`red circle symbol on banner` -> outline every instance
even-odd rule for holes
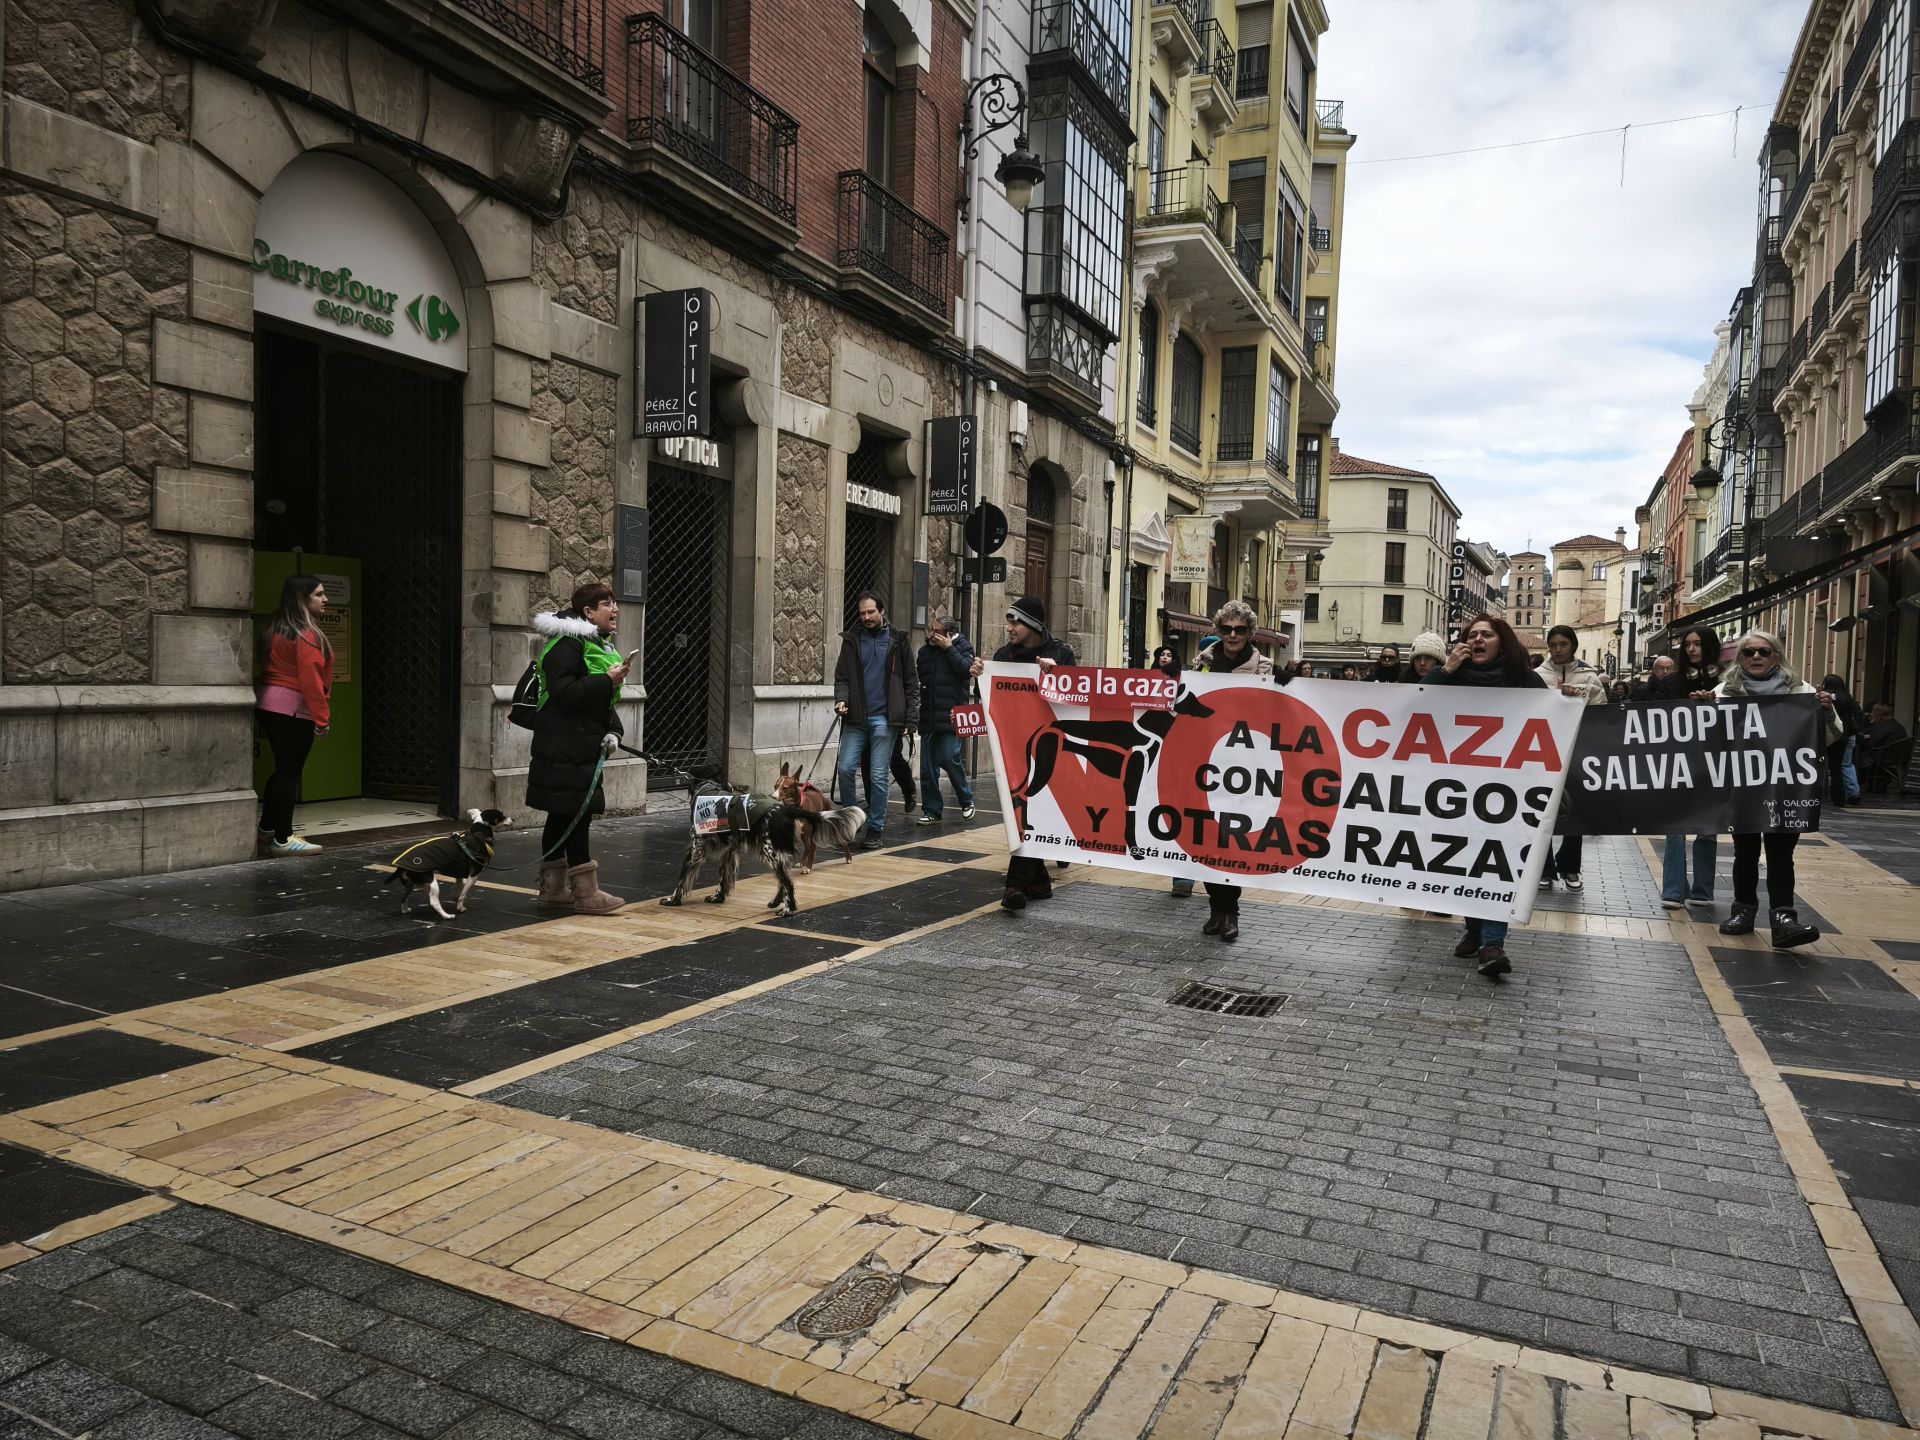
[[[1200,696],[1215,712],[1209,717],[1180,716],[1169,734],[1159,763],[1158,802],[1179,811],[1229,812],[1251,816],[1250,843],[1277,818],[1285,839],[1260,852],[1234,839],[1222,840],[1220,825],[1209,821],[1197,836],[1191,818],[1182,813],[1177,843],[1196,861],[1253,874],[1279,874],[1315,857],[1302,853],[1301,825],[1319,820],[1330,833],[1339,811],[1341,760],[1335,731],[1313,708],[1278,689],[1236,686],[1212,691]],[[1251,744],[1223,744],[1242,725]],[[1308,845],[1322,857],[1322,846]]]

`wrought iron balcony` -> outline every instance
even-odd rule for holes
[[[1219,19],[1206,19],[1198,28],[1197,32],[1202,52],[1195,66],[1195,74],[1212,76],[1227,94],[1233,93],[1235,85],[1236,54]]]
[[[1783,229],[1783,219],[1777,215],[1762,221],[1757,243],[1756,269],[1762,270],[1775,267],[1785,268],[1781,249]]]
[[[779,222],[774,228],[761,227],[767,238],[792,242],[779,228],[791,231],[797,224],[798,122],[655,13],[628,19],[627,135],[637,148],[640,171],[666,181],[724,221],[742,220],[726,192],[751,202]]]
[[[1310,210],[1309,215],[1309,243],[1313,250],[1323,252],[1331,251],[1331,228],[1322,227],[1316,214]]]
[[[1219,230],[1221,201],[1208,183],[1205,164],[1197,163],[1151,172],[1147,178],[1146,195],[1146,224],[1181,224],[1201,222],[1217,234]]]
[[[1097,407],[1101,397],[1103,369],[1109,343],[1095,328],[1054,299],[1026,299],[1027,367],[1029,378],[1062,398],[1084,406]],[[1141,418],[1151,424],[1150,414]]]
[[[1844,69],[1842,90],[1843,106],[1850,106],[1854,95],[1865,78],[1873,72],[1873,63],[1890,0],[1876,0],[1863,21]]]
[[[606,94],[607,0],[454,0],[455,4],[575,80],[602,94]]]
[[[1240,102],[1266,99],[1270,93],[1270,46],[1242,47],[1238,55],[1235,96]]]
[[[1818,138],[1818,153],[1823,157],[1836,135],[1838,126],[1839,93],[1837,91],[1830,99],[1821,119]]]
[[[1346,128],[1344,122],[1344,101],[1321,99],[1316,101],[1316,118],[1319,130],[1331,132],[1344,132]]]
[[[1245,278],[1256,290],[1260,290],[1261,276],[1263,234],[1259,229],[1239,232],[1236,236],[1233,248],[1235,264]]]
[[[1030,84],[1035,71],[1059,59],[1071,60],[1110,106],[1118,122],[1124,125],[1128,112],[1130,84],[1129,59],[1114,43],[1095,17],[1095,7],[1087,0],[1039,0],[1033,5],[1029,70]]]
[[[1857,240],[1849,243],[1835,267],[1831,283],[1832,305],[1836,310],[1842,308],[1853,291],[1856,280]]]
[[[1787,345],[1782,365],[1782,373],[1790,377],[1804,360],[1808,349],[1808,324],[1804,320],[1796,329]]]
[[[1781,214],[1784,231],[1791,231],[1797,215],[1809,192],[1816,166],[1814,157],[1809,155],[1801,164],[1793,185],[1784,202]]]
[[[1253,458],[1254,450],[1253,438],[1250,432],[1244,435],[1231,437],[1223,434],[1218,438],[1216,446],[1216,459],[1223,462],[1247,462]]]
[[[1830,287],[1822,287],[1812,303],[1809,321],[1809,345],[1817,341],[1827,328],[1831,317],[1831,294]]]
[[[1865,492],[1875,477],[1905,457],[1920,455],[1920,419],[1916,419],[1915,392],[1902,390],[1875,410],[1871,426],[1824,469],[1819,478],[1819,503],[1813,515],[1805,517],[1808,522]]]
[[[843,171],[838,180],[838,262],[843,274],[859,273],[875,278],[891,290],[944,320],[951,297],[951,242],[944,232],[863,171]]]
[[[1890,224],[1903,205],[1920,198],[1920,120],[1909,119],[1900,126],[1891,145],[1874,171],[1872,203],[1860,236],[1862,268],[1870,274],[1878,268],[1878,262],[1895,247],[1898,227]]]
[[[1749,388],[1743,377],[1736,377],[1730,385],[1723,414],[1730,417],[1743,414],[1749,398]]]

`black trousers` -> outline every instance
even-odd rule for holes
[[[1051,894],[1052,883],[1047,863],[1044,859],[1014,856],[1009,859],[1005,882],[1008,887],[1018,887],[1029,895]]]
[[[1768,832],[1764,834],[1736,834],[1733,838],[1733,897],[1736,904],[1757,906],[1759,863],[1763,847],[1766,859],[1769,910],[1794,908],[1795,852],[1800,835],[1790,832]]]
[[[312,720],[262,710],[257,713],[274,757],[274,770],[266,784],[258,829],[280,843],[291,837],[294,812],[304,765],[314,744],[316,727]]]
[[[566,833],[571,816],[549,812],[542,834],[541,855],[549,855],[560,842],[562,834],[566,832],[564,858],[569,867],[588,863],[590,859],[589,830],[594,817],[591,812],[582,815],[570,833]]]
[[[1204,882],[1205,888],[1210,900],[1217,906],[1237,915],[1238,901],[1242,893],[1242,887],[1231,884],[1212,882]]]
[[[1546,863],[1543,872],[1543,879],[1554,879],[1567,874],[1578,875],[1581,870],[1584,836],[1573,835],[1558,837],[1560,842],[1557,855],[1550,841]]]

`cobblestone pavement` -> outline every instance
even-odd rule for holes
[[[33,1003],[0,1007],[15,1038],[0,1048],[0,1439],[64,1437],[726,1437],[1113,1440],[1916,1440],[1920,1406],[1920,896],[1906,880],[1911,834],[1881,816],[1849,813],[1801,847],[1800,894],[1823,939],[1790,955],[1713,932],[1718,910],[1660,911],[1657,840],[1589,839],[1582,892],[1550,891],[1511,943],[1517,971],[1496,986],[1450,955],[1454,926],[1406,912],[1248,895],[1239,946],[1201,939],[1202,906],[1153,881],[1076,867],[1050,903],[1001,914],[992,822],[924,833],[803,880],[803,914],[767,921],[768,879],[749,878],[734,905],[537,920],[504,871],[456,926],[384,918],[373,851],[331,849],[315,867],[251,865],[0,900],[0,980]],[[678,816],[609,822],[605,849],[637,897],[658,894],[678,861]],[[892,1287],[843,1339],[801,1334],[799,1312],[842,1282]],[[1189,979],[1282,999],[1262,1020],[1170,1007]]]

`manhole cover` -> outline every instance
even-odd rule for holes
[[[899,1291],[899,1281],[896,1276],[878,1271],[862,1271],[844,1278],[803,1308],[796,1317],[795,1326],[799,1333],[811,1339],[826,1340],[852,1336],[867,1330]]]
[[[1263,994],[1237,991],[1206,985],[1199,982],[1187,982],[1167,1001],[1170,1005],[1237,1017],[1264,1018],[1271,1016],[1289,997],[1283,994]]]

